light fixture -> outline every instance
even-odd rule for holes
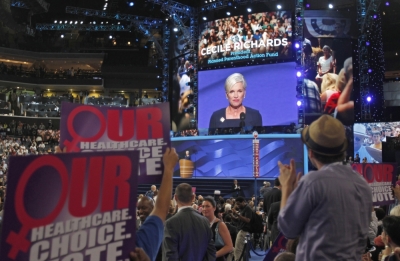
[[[79,23],[77,22],[79,21],[75,21],[75,24]]]
[[[371,96],[367,96],[366,100],[368,101],[366,102],[371,102],[372,99]]]
[[[129,40],[127,44],[130,45],[131,43]]]
[[[278,8],[280,10],[282,7],[279,3],[277,6],[277,10]]]
[[[112,35],[109,35],[109,39],[112,39],[113,38]]]
[[[333,8],[333,4],[329,4],[328,6],[331,10]]]
[[[229,17],[231,14],[228,10],[226,13]]]
[[[134,2],[130,2],[129,5],[131,7],[135,6],[134,5]]]
[[[300,107],[302,105],[302,101],[298,100],[297,102],[297,106]]]
[[[251,12],[253,10],[251,8],[247,8],[247,12]]]
[[[303,74],[299,71],[296,73],[297,77],[301,77],[302,75]]]
[[[81,21],[80,24],[83,24],[83,21]]]
[[[203,17],[203,20],[206,21],[207,19],[207,17]]]
[[[306,6],[306,8],[310,8],[310,4],[307,3]]]
[[[55,20],[54,23],[57,23],[57,20]]]
[[[69,23],[67,22],[69,21],[65,21],[65,24]]]
[[[59,24],[62,24],[62,21],[59,21]]]
[[[173,30],[174,32],[178,32],[178,28],[174,27]]]
[[[300,46],[300,44],[299,43],[295,43],[295,47],[297,50]]]
[[[62,35],[59,37],[64,38],[64,34],[60,34]]]

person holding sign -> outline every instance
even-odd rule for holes
[[[159,250],[164,235],[163,231],[166,218],[169,209],[172,192],[172,184],[173,170],[178,161],[179,158],[174,148],[167,148],[163,156],[164,172],[158,195],[158,199],[155,203],[155,207],[151,213],[146,219],[136,234],[137,247],[143,248],[145,253],[149,256],[150,260],[154,260]]]
[[[243,75],[239,73],[234,73],[227,78],[225,82],[225,86],[226,98],[230,104],[225,108],[223,108],[214,112],[210,118],[209,129],[224,128],[236,127],[255,126],[262,126],[262,117],[259,111],[243,105],[243,100],[245,99],[246,93],[247,84],[245,79]]]
[[[317,170],[309,173],[300,180],[301,174],[296,174],[296,162],[292,159],[289,166],[278,161],[280,172],[279,178],[282,188],[281,208],[278,218],[278,226],[281,232],[288,238],[300,237],[295,260],[348,260],[359,261],[364,252],[366,240],[368,236],[368,228],[371,220],[372,194],[371,189],[365,180],[356,172],[352,170],[350,166],[342,164],[348,144],[343,124],[338,120],[328,115],[323,115],[309,126],[305,127],[302,132],[301,137],[308,149],[308,157]],[[349,217],[344,220],[342,213],[349,213]]]

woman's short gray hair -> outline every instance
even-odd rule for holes
[[[233,85],[239,82],[242,82],[244,90],[246,90],[247,84],[247,83],[243,75],[239,73],[235,73],[228,76],[228,77],[225,82],[225,91],[228,92],[229,92]]]

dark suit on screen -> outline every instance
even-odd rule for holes
[[[226,108],[225,108],[218,110],[213,113],[210,119],[209,127],[210,129],[223,128],[233,128],[242,127],[241,124],[241,120],[239,119],[226,119]],[[262,126],[262,117],[259,111],[251,108],[249,107],[245,107],[246,109],[245,125],[243,126],[255,126],[257,127]]]
[[[164,239],[162,247],[163,249],[163,261],[175,261],[179,260],[186,261],[208,261],[215,260],[216,256],[216,251],[212,237],[212,233],[209,222],[206,218],[202,216],[195,210],[191,206],[180,210],[179,212],[165,222]]]

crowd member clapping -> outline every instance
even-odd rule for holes
[[[301,175],[296,173],[296,166],[293,159],[288,166],[278,162],[280,174],[279,178],[282,188],[281,208],[278,219],[278,226],[281,232],[288,238],[295,238],[300,236],[300,241],[297,249],[296,260],[360,260],[365,248],[369,225],[371,218],[372,196],[371,189],[365,180],[349,166],[342,164],[347,147],[347,141],[343,124],[329,115],[324,115],[302,130],[301,137],[308,149],[308,156],[311,162],[318,170],[309,173],[299,180]],[[351,213],[351,217],[344,220],[342,215],[337,213]]]

